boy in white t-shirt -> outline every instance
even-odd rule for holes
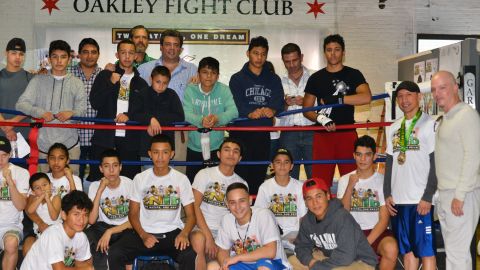
[[[339,181],[337,192],[337,198],[341,200],[345,209],[349,211],[356,221],[360,226],[373,250],[381,257],[379,267],[381,269],[395,269],[398,253],[397,243],[392,232],[388,229],[389,219],[389,214],[385,204],[383,193],[383,184],[384,176],[374,170],[374,162],[377,157],[376,152],[376,144],[373,138],[366,135],[357,139],[354,145],[354,151],[353,156],[356,162],[357,169],[354,171],[341,177]]]
[[[49,149],[47,153],[47,159],[50,172],[46,174],[50,180],[52,190],[51,195],[59,195],[61,198],[71,191],[74,190],[78,190],[82,191],[82,183],[79,177],[73,174],[72,170],[69,167],[69,152],[65,145],[58,143],[54,143]],[[46,223],[37,213],[36,211],[32,212],[26,211],[27,215],[35,225],[36,233],[31,226],[30,228],[26,227],[24,230],[26,238],[30,236],[35,236],[37,232],[42,233],[50,224]],[[27,247],[28,249],[28,242]]]
[[[93,270],[90,251],[87,237],[83,231],[88,222],[88,217],[93,205],[91,201],[84,192],[75,190],[66,195],[62,200],[62,209],[61,216],[63,220],[63,224],[56,224],[51,226],[42,233],[39,238],[34,244],[25,258],[20,269],[23,270],[51,270],[64,269]]]
[[[29,175],[28,171],[9,162],[12,150],[10,142],[7,138],[0,136],[0,217],[0,250],[3,250],[2,269],[9,270],[15,269],[18,258],[18,247],[22,237],[22,231],[23,227],[22,222],[22,212],[26,205],[29,186],[28,183]]]
[[[26,211],[29,215],[35,213],[45,226],[45,230],[49,226],[57,223],[61,223],[60,213],[61,209],[61,199],[60,194],[56,195],[52,194],[52,184],[47,174],[40,172],[32,175],[29,180],[29,185],[31,189],[31,193],[28,198],[27,202]],[[25,235],[22,252],[24,257],[25,257],[31,247],[41,233],[41,232],[37,223],[33,223],[33,231]]]
[[[219,248],[216,261],[209,264],[209,269],[235,270],[246,269],[269,269],[273,270],[292,269],[287,260],[281,241],[277,223],[271,211],[263,208],[250,207],[249,192],[247,186],[242,183],[234,183],[228,186],[226,193],[226,200],[228,208],[231,213],[227,214],[223,217],[216,241]]]
[[[307,210],[303,199],[302,188],[303,183],[296,179],[289,177],[294,165],[291,153],[286,149],[281,148],[277,150],[272,159],[272,165],[274,172],[274,177],[267,180],[260,186],[255,202],[255,206],[258,207],[270,209],[274,215],[281,229],[282,240],[283,246],[293,252],[294,248],[293,242],[298,234],[300,219],[306,214]]]
[[[193,203],[194,199],[190,183],[186,176],[170,167],[169,163],[174,155],[172,140],[167,135],[159,134],[152,137],[150,149],[148,153],[153,163],[153,168],[144,171],[136,175],[133,181],[134,186],[129,208],[129,220],[135,232],[126,235],[117,241],[118,248],[109,252],[109,269],[125,269],[126,264],[131,264],[136,256],[143,255],[166,255],[172,257],[179,265],[179,270],[188,270],[195,269],[196,253],[190,246],[188,237],[195,224],[195,217]],[[181,219],[181,208],[182,204],[185,212],[185,225]]]
[[[217,155],[219,162],[218,166],[203,169],[198,172],[192,185],[195,200],[194,205],[198,230],[194,230],[191,234],[192,247],[197,252],[197,270],[205,269],[206,265],[205,254],[211,259],[215,259],[218,251],[215,241],[221,221],[224,215],[229,212],[225,203],[225,192],[227,187],[231,184],[237,182],[243,183],[247,186],[247,182],[234,172],[236,165],[240,162],[242,155],[242,148],[240,143],[236,140],[232,138],[226,138],[220,146]]]
[[[120,175],[122,164],[118,152],[112,149],[108,149],[103,152],[101,156],[99,169],[103,174],[102,180],[91,183],[89,190],[89,197],[93,202],[93,208],[89,216],[89,222],[91,225],[85,232],[89,240],[91,252],[93,256],[93,263],[96,270],[108,269],[107,260],[109,252],[118,248],[117,241],[129,233],[132,233],[130,222],[128,221],[129,203],[133,189],[133,183],[131,179]]]

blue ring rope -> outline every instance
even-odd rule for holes
[[[278,114],[277,117],[287,116],[288,115],[306,112],[311,111],[317,111],[326,108],[335,108],[339,107],[346,106],[346,104],[329,104],[327,105],[323,105],[293,110],[285,111]],[[82,117],[74,116],[70,118],[72,120],[86,122],[110,124],[117,123],[113,119],[103,118],[98,118]],[[29,116],[21,112],[16,110],[4,109],[0,109],[0,113],[4,113],[14,115],[18,115]],[[376,100],[383,99],[389,97],[389,94],[383,94],[372,96],[371,101]],[[188,122],[175,122],[171,124],[174,126],[187,126],[192,125]],[[238,122],[252,120],[248,118],[236,118],[230,122]],[[126,124],[131,125],[138,125],[141,123],[134,121],[127,121]]]

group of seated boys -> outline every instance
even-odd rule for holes
[[[0,208],[1,219],[0,224],[1,247],[4,251],[2,265],[4,269],[17,263],[19,246],[23,239],[24,258],[20,269],[131,269],[134,259],[141,255],[163,255],[172,257],[181,269],[374,269],[380,257],[380,269],[393,269],[398,251],[396,242],[387,228],[388,221],[383,194],[383,175],[375,172],[374,165],[376,146],[372,137],[364,136],[356,140],[354,157],[357,163],[357,170],[341,178],[336,198],[331,197],[330,188],[323,179],[315,178],[302,182],[289,176],[294,163],[288,149],[278,149],[272,159],[274,176],[261,185],[253,207],[247,183],[234,172],[242,157],[242,145],[234,139],[226,138],[217,152],[219,165],[199,170],[192,185],[186,176],[168,165],[174,155],[173,144],[169,136],[159,134],[152,137],[148,153],[154,166],[136,175],[133,180],[120,175],[122,165],[118,152],[112,149],[105,150],[101,156],[99,168],[104,177],[89,186],[88,195],[81,190],[81,183],[68,167],[68,151],[57,144],[52,146],[47,158],[51,173],[36,173],[30,177],[26,170],[9,162],[12,149],[8,140],[0,136],[0,166],[2,182]],[[32,232],[24,232],[22,227],[23,209],[35,224]]]

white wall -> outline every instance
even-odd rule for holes
[[[34,15],[33,0],[18,0],[14,1],[0,1],[0,50],[3,52],[8,41],[14,37],[20,37],[24,39],[27,46],[27,50],[30,50],[34,48],[33,41],[34,43]],[[27,56],[32,60],[33,53]],[[3,53],[0,55],[3,61]]]
[[[274,64],[275,69],[278,74],[286,73],[280,54],[281,47],[292,40],[298,42],[307,56],[304,58],[304,65],[313,70],[317,70],[325,66],[324,61],[320,54],[320,50],[319,46],[325,34],[320,31],[311,29],[295,31],[293,35],[289,30],[275,29],[268,30],[261,28],[250,29],[250,34],[252,37],[262,35],[268,37],[270,50],[268,60]],[[71,45],[73,50],[78,51],[78,45],[81,40],[86,37],[94,38],[98,42],[101,49],[100,56],[98,63],[102,68],[105,64],[115,62],[116,44],[112,44],[111,39],[111,28],[71,27],[73,26],[63,27],[56,26],[47,28],[41,27],[36,27],[36,42],[39,48],[47,48],[50,41],[56,39],[62,39],[67,41]],[[246,53],[248,45],[191,45],[185,44],[181,57],[189,56],[190,58],[194,58],[193,63],[197,64],[204,57],[209,56],[217,58],[220,63],[220,81],[228,84],[230,78],[235,72],[239,71],[247,60]],[[147,51],[150,57],[158,58],[160,54],[159,44],[150,44]],[[31,64],[28,68],[33,67]]]

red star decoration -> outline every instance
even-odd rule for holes
[[[326,13],[322,10],[322,6],[323,6],[326,4],[322,2],[320,3],[318,3],[317,0],[315,0],[314,3],[306,3],[309,5],[310,9],[306,14],[314,12],[313,13],[316,20],[318,13],[320,13],[324,14]]]
[[[41,0],[43,1],[45,5],[43,6],[41,10],[46,9],[48,9],[49,14],[51,15],[53,9],[59,10],[59,9],[56,5],[56,3],[60,0]]]

